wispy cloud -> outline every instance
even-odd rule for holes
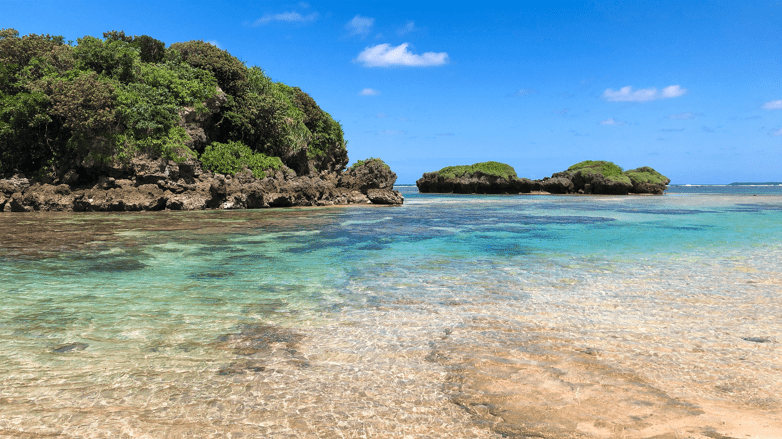
[[[437,53],[433,52],[427,52],[420,55],[414,54],[408,50],[409,43],[404,43],[396,47],[386,44],[381,44],[367,48],[358,55],[357,61],[362,63],[366,67],[387,67],[402,66],[417,67],[438,66],[448,63],[448,54],[444,52]]]
[[[301,15],[300,13],[291,11],[292,12],[287,12],[274,14],[268,13],[254,22],[254,26],[265,25],[275,21],[288,22],[308,23],[313,22],[318,18],[319,14],[315,12],[305,15]]]
[[[401,135],[405,134],[405,131],[397,130],[381,130],[377,132],[377,133],[381,135]]]
[[[414,21],[408,21],[403,27],[397,30],[397,34],[400,36],[406,35],[416,30],[415,24]]]
[[[781,129],[777,131],[772,134],[774,136],[782,136],[782,129]]]
[[[454,133],[446,132],[444,133],[438,133],[437,136],[448,137],[455,136],[455,134]]]
[[[382,93],[380,91],[369,88],[366,88],[360,91],[358,95],[365,96],[374,96],[379,95]]]
[[[685,113],[669,115],[667,119],[678,120],[691,120],[701,115],[699,113],[685,112]]]
[[[517,91],[517,92],[510,95],[512,97],[520,97],[532,95],[537,93],[538,91],[535,89],[521,89]]]
[[[206,42],[218,48],[222,48],[219,43],[215,40],[210,40]]]
[[[350,35],[358,35],[365,36],[369,34],[374,24],[375,18],[365,17],[357,15],[344,26],[349,31]]]
[[[761,108],[768,110],[773,110],[782,109],[782,100],[775,100],[777,101],[773,101],[767,102],[761,106],[763,107]]]
[[[599,123],[603,125],[614,126],[620,126],[625,124],[627,122],[623,121],[618,121],[613,119],[613,118],[609,118],[607,119],[602,121]]]
[[[685,128],[664,128],[659,130],[662,132],[681,132],[685,130]]]
[[[655,88],[640,89],[634,91],[631,86],[622,87],[620,90],[616,91],[610,88],[605,90],[602,97],[607,101],[612,102],[645,102],[654,100],[678,97],[686,94],[689,90],[681,88],[679,85],[672,85],[659,90]]]
[[[378,118],[387,118],[388,116],[387,114],[380,112],[382,113],[376,113],[375,117]]]

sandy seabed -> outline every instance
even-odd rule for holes
[[[103,358],[75,349],[58,364],[23,364],[3,377],[0,392],[0,437],[31,438],[127,437],[132,438],[195,437],[356,438],[360,437],[461,438],[735,438],[782,438],[782,368],[778,340],[780,304],[765,297],[721,297],[695,292],[684,297],[641,279],[612,286],[616,292],[646,290],[645,304],[596,297],[588,293],[559,304],[550,303],[544,291],[533,292],[525,304],[452,300],[438,304],[403,298],[366,310],[344,311],[338,322],[307,328],[249,326],[208,345],[170,344],[151,349],[135,359],[122,352]],[[782,275],[753,276],[749,286],[778,294],[782,291]],[[445,284],[423,283],[422,288],[443,289]],[[572,288],[573,279],[565,279],[562,288]],[[648,301],[667,305],[651,309]]]

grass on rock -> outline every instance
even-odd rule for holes
[[[443,168],[436,173],[446,179],[458,178],[466,175],[470,175],[480,173],[490,176],[494,176],[506,179],[517,178],[515,169],[509,165],[503,163],[491,161],[472,164],[474,165],[450,166]]]

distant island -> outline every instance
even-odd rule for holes
[[[403,196],[392,188],[397,176],[381,159],[366,159],[345,170],[349,161],[342,127],[304,91],[270,79],[259,66],[249,67],[228,52],[203,41],[180,42],[169,45],[147,35],[132,36],[120,31],[105,32],[102,39],[85,35],[72,45],[59,36],[30,34],[21,37],[15,29],[1,29],[0,34],[0,211],[109,211],[225,209],[289,206],[318,206],[355,203],[402,204]]]
[[[782,182],[734,182],[729,184],[731,186],[778,186],[782,185]]]
[[[421,193],[504,194],[532,193],[536,192],[556,194],[607,194],[616,195],[639,194],[663,194],[671,180],[650,167],[643,167],[626,171],[612,162],[587,160],[573,165],[566,170],[540,180],[533,180],[518,177],[513,167],[506,164],[492,161],[463,166],[449,166],[435,172],[426,173],[415,183]]]

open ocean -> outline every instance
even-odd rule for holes
[[[578,438],[782,438],[782,186],[672,186],[665,196],[420,195],[414,186],[399,186],[406,199],[401,207],[364,206],[197,212],[0,214],[0,438],[280,438],[425,437],[488,438],[511,437]]]

